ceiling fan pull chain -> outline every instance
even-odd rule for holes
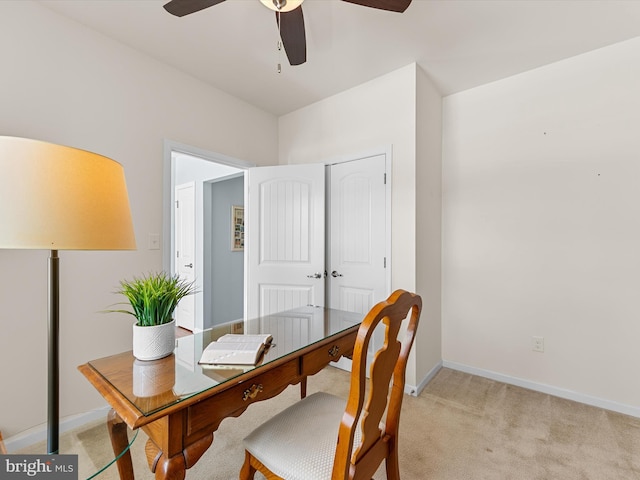
[[[278,52],[281,52],[282,50],[282,42],[280,39],[277,43]],[[282,70],[280,61],[278,61],[277,64],[277,73],[281,73]],[[282,54],[278,54],[279,59],[281,55]]]
[[[282,47],[281,26],[281,14],[280,10],[277,11],[278,21],[278,40],[277,44],[278,54],[278,59],[279,61],[281,57]],[[279,75],[282,71],[281,63],[282,62],[278,61],[277,66],[277,72]]]

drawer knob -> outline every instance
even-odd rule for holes
[[[340,349],[338,345],[334,345],[334,346],[330,348],[328,352],[330,357],[336,357],[338,354]]]
[[[250,388],[246,389],[243,393],[243,401],[247,401],[249,399],[254,399],[259,393],[263,391],[263,385],[261,384],[255,385],[257,384],[253,384]]]

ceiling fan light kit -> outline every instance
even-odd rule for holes
[[[306,62],[306,39],[302,4],[304,0],[259,0],[262,4],[276,13],[276,21],[279,29],[281,40],[289,61],[290,65],[299,65]],[[180,17],[191,14],[221,3],[226,0],[172,0],[164,5],[165,10],[173,15]],[[413,0],[342,0],[345,2],[376,9],[400,13],[404,12]]]
[[[288,12],[297,8],[302,4],[304,0],[259,0],[262,4],[271,10],[278,12]]]

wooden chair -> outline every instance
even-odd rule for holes
[[[244,439],[245,461],[240,472],[240,480],[252,480],[257,469],[268,479],[301,480],[370,480],[384,459],[388,480],[399,480],[398,449],[398,435],[399,419],[404,390],[407,359],[414,340],[422,305],[420,296],[399,289],[386,300],[375,305],[366,316],[359,329],[354,349],[349,396],[345,406],[345,400],[323,392],[316,393],[296,403],[263,424]],[[375,327],[381,322],[385,325],[385,344],[376,352],[370,368],[370,386],[366,389],[367,352]],[[402,323],[411,313],[404,338],[398,336]]]

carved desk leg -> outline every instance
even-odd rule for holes
[[[186,475],[186,464],[184,456],[181,453],[172,457],[166,457],[164,454],[159,456],[153,470],[156,480],[184,480]],[[150,439],[147,444],[147,448],[153,443]]]
[[[145,447],[145,451],[150,470],[155,474],[155,478],[159,480],[184,480],[186,473],[186,469],[190,468],[195,464],[211,445],[213,440],[213,434],[209,434],[185,448],[184,450],[171,457],[166,456],[150,437]]]
[[[111,409],[108,415],[107,424],[114,454],[117,457],[128,445],[127,426],[115,411],[116,410]],[[119,475],[121,480],[134,480],[134,472],[130,452],[128,449],[127,452],[118,459],[117,464]]]

